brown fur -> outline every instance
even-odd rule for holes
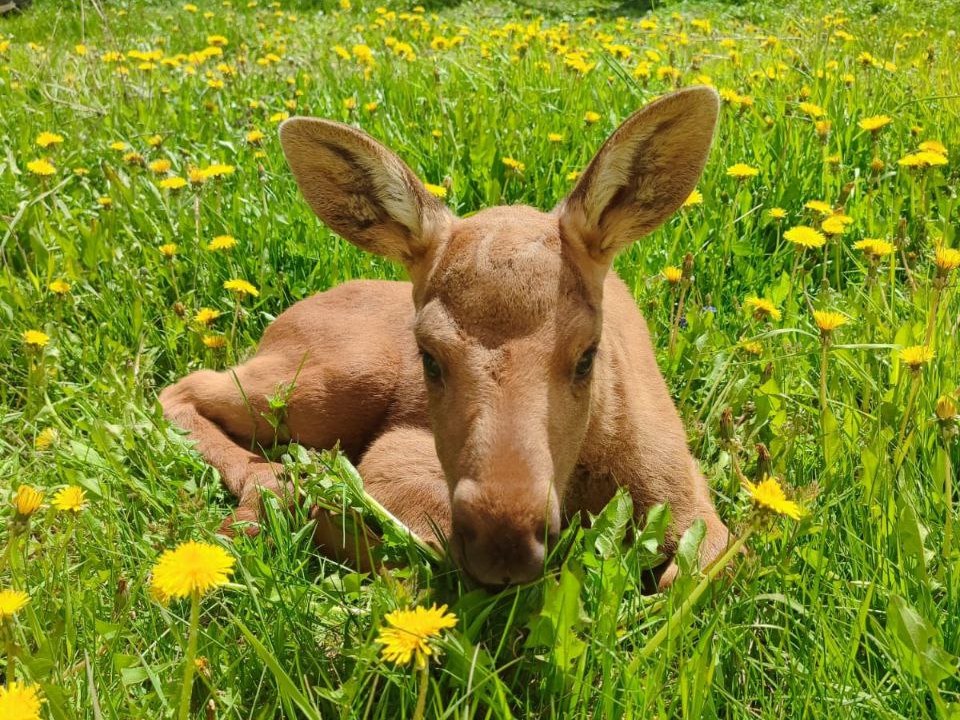
[[[664,97],[629,118],[604,144],[569,197],[550,214],[526,207],[497,207],[460,220],[430,195],[401,160],[363,133],[332,122],[294,117],[280,129],[284,150],[305,197],[321,219],[358,246],[405,263],[413,284],[355,280],[292,306],[267,329],[256,357],[228,372],[198,371],[163,391],[160,398],[167,417],[185,428],[240,502],[235,518],[257,520],[261,487],[285,493],[278,467],[248,448],[273,443],[273,431],[263,418],[267,396],[296,377],[283,439],[322,449],[338,443],[358,467],[369,492],[420,536],[435,542],[434,523],[448,537],[454,558],[472,577],[489,584],[525,582],[541,573],[546,545],[572,513],[600,511],[619,485],[630,491],[638,516],[655,503],[669,502],[674,520],[670,544],[698,517],[708,524],[701,562],[712,561],[727,544],[727,530],[714,511],[706,484],[686,446],[685,433],[656,364],[646,326],[627,287],[609,269],[616,252],[656,227],[683,202],[700,176],[711,142],[718,106],[715,92],[699,87]],[[317,542],[364,564],[327,517],[318,522]],[[592,371],[578,380],[574,371],[585,352],[596,347]],[[440,380],[425,379],[421,353],[429,353],[441,370]],[[661,585],[673,580],[673,565],[661,577]]]

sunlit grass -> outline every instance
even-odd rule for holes
[[[425,717],[949,717],[960,702],[960,571],[955,522],[960,352],[958,200],[960,11],[955,1],[928,6],[686,5],[618,18],[628,8],[544,12],[483,4],[424,10],[359,3],[135,2],[61,4],[48,0],[0,23],[0,530],[0,585],[12,612],[0,611],[0,656],[19,693],[40,693],[43,718],[174,717],[190,672],[194,718],[412,717],[422,701]],[[715,85],[725,100],[716,144],[698,191],[667,225],[623,254],[617,264],[648,320],[661,364],[725,521],[749,550],[727,570],[695,571],[697,532],[680,544],[681,577],[669,593],[645,597],[639,590],[669,516],[660,509],[632,529],[628,500],[618,496],[598,521],[565,532],[544,581],[496,595],[468,587],[450,566],[404,536],[357,491],[357,478],[340,457],[284,449],[312,499],[355,507],[386,535],[385,553],[404,562],[390,573],[363,576],[316,556],[306,511],[269,506],[266,532],[231,543],[236,566],[226,586],[199,604],[156,597],[149,572],[162,554],[189,540],[225,543],[212,534],[233,502],[181,435],[160,419],[157,391],[195,368],[223,368],[250,354],[269,321],[296,300],[352,277],[401,278],[402,270],[335,237],[317,222],[299,196],[278,148],[276,125],[288,115],[305,114],[354,122],[391,147],[459,214],[506,202],[553,208],[609,133],[632,111],[672,87],[704,83]],[[377,640],[391,611],[446,603],[458,624],[433,638],[426,671],[384,660]],[[750,499],[772,510],[797,507],[796,520],[758,514]]]

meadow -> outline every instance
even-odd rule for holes
[[[384,5],[352,1],[38,2],[27,13],[0,18],[0,642],[2,719],[175,718],[189,667],[190,718],[503,718],[507,717],[960,718],[960,547],[957,517],[959,343],[960,3],[671,3],[647,12],[609,3]],[[500,203],[554,207],[609,133],[636,108],[675,87],[712,84],[724,99],[716,143],[699,187],[680,212],[616,261],[650,325],[660,362],[722,516],[748,552],[705,576],[695,568],[696,530],[681,543],[679,581],[664,594],[641,595],[639,572],[655,564],[669,510],[656,509],[635,529],[625,497],[566,531],[541,582],[496,593],[472,587],[448,564],[411,541],[365,497],[344,458],[293,446],[275,448],[316,502],[355,508],[387,540],[383,552],[398,568],[360,575],[317,554],[304,509],[290,513],[271,502],[262,534],[225,541],[214,532],[234,503],[182,434],[163,420],[156,398],[161,388],[196,368],[225,368],[250,354],[268,322],[295,301],[354,277],[401,279],[402,268],[356,249],[320,225],[300,196],[280,152],[276,125],[296,113],[353,122],[392,148],[460,215]],[[198,603],[157,591],[160,555],[192,539],[219,547],[232,565]],[[457,620],[433,639],[419,668],[383,652],[388,613],[445,603]],[[763,510],[747,491],[769,476],[783,488],[797,518]]]

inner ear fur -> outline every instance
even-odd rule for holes
[[[695,187],[705,165],[713,137],[719,110],[719,97],[714,89],[707,87],[693,87],[661,97],[630,116],[607,140],[587,167],[573,190],[557,209],[565,239],[579,246],[598,262],[609,264],[619,250],[655,229],[680,207]]]
[[[447,227],[452,217],[445,205],[427,191],[423,184],[399,157],[365,133],[342,123],[314,118],[295,117],[287,120],[280,126],[280,138],[284,154],[303,195],[317,216],[333,230],[360,248],[410,265],[423,255]]]

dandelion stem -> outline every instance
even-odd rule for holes
[[[944,530],[943,553],[944,557],[948,558],[952,555],[953,541],[953,486],[951,462],[949,448],[946,442],[944,442],[943,455],[944,487],[946,511]]]
[[[894,474],[898,471],[906,454],[906,450],[904,444],[913,408],[919,389],[921,382],[921,375],[919,371],[911,371],[913,374],[907,402],[905,408],[898,435],[896,460],[894,466]]]
[[[681,289],[680,292],[675,315],[671,323],[671,330],[668,348],[668,354],[672,359],[675,347],[681,319],[683,315],[683,311],[685,302],[687,288],[685,284]]]
[[[419,670],[419,685],[417,702],[413,716],[413,720],[421,720],[424,716],[427,691],[429,679],[429,664],[425,659],[423,667]]]
[[[5,622],[3,630],[9,636],[6,644],[7,662],[5,674],[6,674],[6,684],[8,689],[11,687],[15,677],[15,669],[16,647],[13,637],[13,629],[10,623]]]
[[[939,279],[935,279],[933,285],[933,298],[928,317],[926,330],[924,344],[933,349],[933,345],[934,333],[936,326],[937,315],[942,293],[942,284]]]
[[[718,559],[707,568],[703,578],[666,622],[639,652],[637,657],[640,662],[648,660],[673,633],[682,627],[694,607],[714,579],[741,550],[755,528],[755,524],[751,523],[746,529],[741,536],[736,539]]]
[[[821,421],[821,431],[823,455],[825,464],[825,468],[829,471],[831,459],[829,457],[826,422],[828,410],[828,399],[827,395],[828,379],[828,358],[829,338],[827,334],[823,334],[821,338],[821,352],[819,398]]]
[[[191,609],[187,651],[185,661],[180,705],[178,715],[178,720],[187,720],[189,715],[196,655],[198,634],[200,601],[199,591],[195,590],[191,594]]]

